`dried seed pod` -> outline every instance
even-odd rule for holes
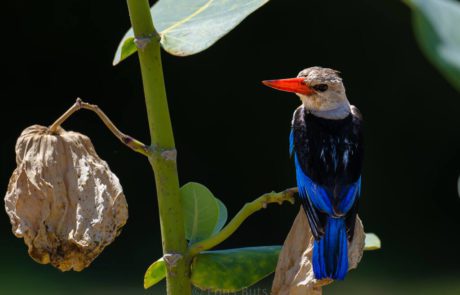
[[[128,218],[127,203],[118,179],[110,170],[106,162],[100,159],[88,137],[78,133],[59,129],[55,134],[51,134],[46,127],[35,125],[25,129],[17,140],[16,149],[16,158],[17,166],[10,180],[5,198],[5,207],[15,235],[24,239],[31,257],[38,262],[45,264],[50,263],[62,271],[73,270],[80,271],[89,265],[118,234]]]

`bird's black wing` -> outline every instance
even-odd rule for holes
[[[327,215],[321,212],[314,207],[310,199],[306,196],[301,196],[300,200],[305,212],[310,225],[311,231],[315,239],[318,240],[325,234],[325,228],[327,221]]]
[[[302,206],[305,212],[310,225],[311,231],[315,239],[318,240],[325,234],[325,229],[327,221],[327,215],[316,208],[308,196],[306,190],[302,185],[299,185],[302,180],[300,179],[305,179],[305,175],[299,162],[297,154],[295,150],[295,141],[299,139],[294,140],[294,122],[296,119],[296,114],[298,115],[300,109],[297,109],[294,114],[293,127],[290,134],[290,153],[294,156],[296,169],[296,176],[298,184],[299,189],[299,195]],[[295,134],[298,137],[303,137],[305,133],[299,132]]]
[[[347,214],[345,220],[346,227],[347,231],[347,237],[350,242],[353,240],[355,226],[357,213],[359,205],[359,198],[357,198],[357,199],[350,210]]]
[[[355,177],[359,174],[359,181],[360,181],[362,165],[363,157],[363,130],[362,121],[363,123],[362,115],[359,110],[355,106],[351,106],[352,116],[353,121],[352,126],[352,132],[355,139],[354,153],[357,157],[353,161],[351,169],[353,169],[350,174],[351,177]],[[347,237],[350,242],[353,240],[356,218],[359,206],[359,200],[361,192],[361,185],[359,182],[359,189],[357,198],[355,200],[353,205],[346,215],[346,219]]]

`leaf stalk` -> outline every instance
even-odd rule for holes
[[[239,227],[249,216],[258,211],[267,207],[268,204],[273,203],[283,204],[284,200],[294,204],[294,195],[298,190],[295,186],[294,188],[290,188],[278,193],[274,192],[264,194],[252,202],[246,203],[243,207],[222,230],[209,238],[196,243],[191,246],[189,252],[189,257],[192,257],[203,251],[211,249],[225,240],[236,231]]]
[[[59,128],[71,115],[77,111],[82,109],[86,109],[96,113],[110,131],[124,144],[133,150],[146,156],[150,156],[151,154],[149,146],[130,136],[125,134],[119,130],[116,126],[102,110],[96,105],[91,104],[84,102],[79,98],[77,98],[76,102],[60,117],[49,127],[49,133],[56,133]]]

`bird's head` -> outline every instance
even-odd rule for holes
[[[349,109],[350,105],[346,96],[345,89],[338,71],[329,68],[315,67],[311,67],[301,71],[296,78],[281,79],[275,80],[267,80],[263,81],[263,84],[278,90],[296,93],[300,98],[305,108],[314,112],[330,112],[336,110]]]

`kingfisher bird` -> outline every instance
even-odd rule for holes
[[[299,97],[302,103],[294,112],[292,122],[290,136],[290,152],[294,159],[299,198],[307,217],[314,239],[312,263],[315,279],[326,279],[343,280],[348,270],[348,243],[352,241],[361,190],[361,175],[363,156],[363,142],[362,117],[358,109],[349,103],[342,80],[339,72],[329,68],[311,67],[301,71],[296,78],[262,81],[265,85],[279,90],[296,93]]]

